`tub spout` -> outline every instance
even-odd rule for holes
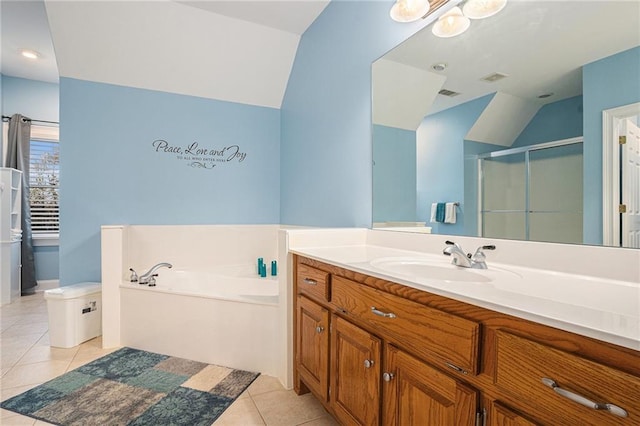
[[[139,279],[139,284],[148,284],[153,281],[155,281],[154,277],[158,275],[155,273],[159,268],[163,267],[172,268],[172,264],[164,262],[155,265],[148,271],[140,276]]]

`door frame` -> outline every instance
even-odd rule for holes
[[[603,225],[603,245],[621,247],[620,234],[619,208],[620,200],[620,179],[619,128],[620,121],[640,114],[640,101],[629,105],[603,110],[602,114],[603,132],[602,182],[603,196],[602,201]]]

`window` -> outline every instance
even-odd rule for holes
[[[30,161],[29,181],[30,189],[29,193],[32,230],[34,236],[41,234],[59,234],[59,145],[58,128],[32,125],[31,130]]]

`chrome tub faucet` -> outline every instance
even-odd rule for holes
[[[147,284],[151,286],[155,286],[155,277],[159,275],[155,272],[162,267],[172,268],[172,264],[164,262],[157,264],[150,268],[150,270],[143,274],[139,276],[138,280],[139,284]]]

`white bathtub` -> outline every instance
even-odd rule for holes
[[[254,265],[213,266],[201,271],[189,271],[176,268],[159,270],[155,288],[135,283],[123,282],[120,287],[121,345],[194,360],[273,375],[277,375],[278,355],[278,277],[261,278],[255,273]]]

